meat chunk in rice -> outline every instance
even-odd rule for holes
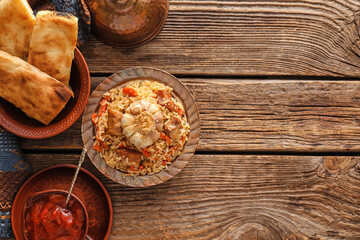
[[[165,132],[171,137],[169,138],[175,139],[179,137],[179,131],[181,127],[182,124],[180,119],[177,117],[171,117],[171,119],[166,122],[164,128],[165,128]]]
[[[130,167],[130,166],[135,167],[139,166],[141,162],[141,158],[142,154],[138,152],[132,150],[124,149],[119,149],[118,148],[117,153],[122,159],[123,163]]]
[[[170,110],[174,110],[175,109],[175,105],[170,94],[164,90],[157,90],[155,93],[157,94],[158,102],[160,105],[164,106]]]
[[[118,136],[122,135],[121,125],[121,121],[123,114],[122,112],[109,108],[108,111],[108,132],[109,134]]]

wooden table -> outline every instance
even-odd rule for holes
[[[150,66],[162,69],[175,75],[189,88],[199,105],[201,118],[201,138],[195,155],[185,169],[171,180],[158,186],[141,189],[124,187],[109,180],[96,170],[88,158],[83,166],[94,173],[105,185],[113,201],[114,221],[110,239],[360,239],[360,82],[358,78],[360,74],[360,0],[213,0],[170,0],[170,12],[163,30],[153,41],[139,48],[128,50],[115,49],[101,43],[93,37],[81,48],[91,71],[92,90],[106,77],[127,67]],[[68,130],[58,136],[43,140],[18,139],[23,151],[31,163],[33,171],[59,163],[77,163],[82,146],[79,121]]]

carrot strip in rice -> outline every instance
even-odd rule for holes
[[[107,100],[105,99],[103,99],[100,104],[99,115],[100,118],[104,112],[105,113],[107,109]]]
[[[184,143],[186,139],[186,135],[183,135],[181,141],[182,139],[182,143]]]
[[[93,149],[99,152],[101,152],[101,146],[97,144],[96,143],[93,147]]]
[[[93,113],[91,117],[92,122],[95,126],[97,123],[97,113]]]
[[[100,143],[102,147],[106,150],[109,150],[108,144],[107,146],[104,142],[101,141]]]
[[[130,95],[130,96],[134,97],[138,96],[138,92],[133,88],[129,87],[124,87],[123,89],[123,93],[126,94]]]
[[[103,142],[99,137],[96,137],[96,139],[100,145],[102,147],[106,150],[110,150],[109,149],[108,145]]]
[[[145,157],[150,157],[150,153],[149,153],[147,148],[145,149],[143,149],[143,153]]]
[[[181,108],[178,108],[176,112],[178,113],[181,118],[184,112]]]
[[[160,137],[164,140],[170,145],[171,143],[171,141],[169,137],[162,133],[161,133]]]

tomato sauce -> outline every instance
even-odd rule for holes
[[[59,193],[50,193],[48,194],[40,195],[29,202],[25,208],[24,217],[24,235],[30,240],[51,240],[55,239],[64,240],[74,240],[83,239],[86,229],[86,217],[81,204],[74,199],[70,199],[68,206],[65,209],[65,204],[66,196]]]

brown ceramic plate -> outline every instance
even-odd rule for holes
[[[90,97],[87,105],[84,111],[81,129],[83,142],[89,157],[95,166],[106,176],[116,182],[127,186],[140,187],[150,186],[159,184],[170,179],[183,169],[190,160],[195,151],[200,135],[200,124],[199,111],[196,103],[190,92],[183,83],[172,75],[164,71],[152,68],[129,68],[114,74],[102,82],[94,91]],[[130,80],[147,79],[159,81],[169,86],[174,89],[175,95],[179,97],[183,102],[188,122],[190,126],[190,132],[188,136],[188,140],[185,144],[182,154],[175,159],[172,164],[165,169],[153,175],[129,177],[124,174],[120,171],[113,168],[109,167],[101,157],[99,153],[93,149],[95,131],[91,119],[92,114],[98,111],[100,102],[104,93],[113,88],[125,84]]]
[[[85,206],[88,214],[89,224],[88,235],[95,240],[102,239],[107,239],[110,233],[112,224],[113,212],[110,198],[105,188],[99,180],[92,174],[85,169],[81,168],[72,193],[80,199]],[[16,195],[11,212],[11,219],[12,227],[16,240],[24,240],[22,232],[22,213],[23,207],[27,199],[35,193],[47,190],[55,189],[62,190],[68,190],[75,172],[76,166],[67,164],[60,164],[44,169],[38,172],[25,182]]]
[[[90,77],[87,65],[80,51],[76,48],[75,50],[70,79],[70,85],[74,93],[74,98],[71,98],[65,107],[53,121],[47,126],[29,117],[23,112],[12,104],[1,98],[0,99],[0,125],[11,133],[21,137],[33,139],[41,139],[50,137],[58,134],[64,131],[72,125],[81,115],[85,107],[90,94]]]

